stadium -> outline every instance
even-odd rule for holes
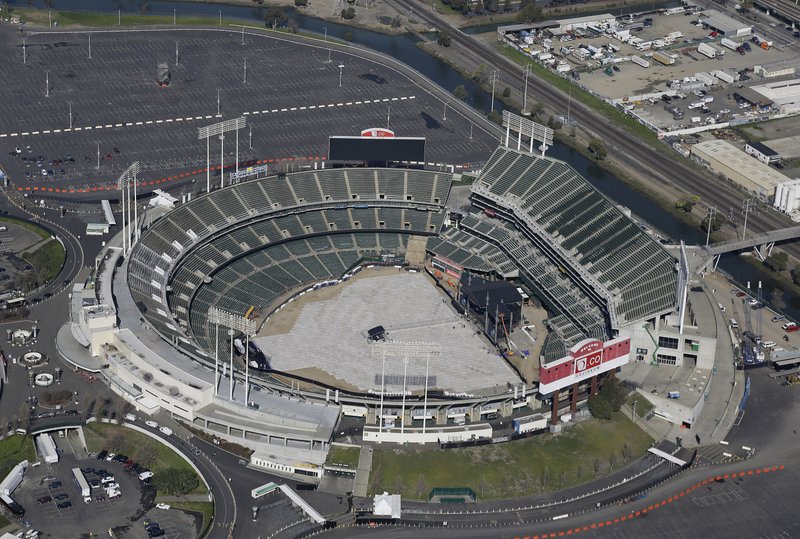
[[[82,313],[84,342],[108,366],[103,372],[112,388],[148,414],[162,408],[201,429],[254,448],[251,464],[284,473],[319,476],[334,430],[344,415],[364,418],[363,439],[381,442],[450,442],[492,436],[487,418],[516,415],[551,404],[551,425],[558,423],[559,402],[565,399],[572,408],[631,358],[631,338],[646,325],[651,335],[672,331],[664,318],[676,310],[681,294],[675,258],[564,162],[500,146],[470,186],[470,212],[453,212],[447,205],[454,181],[465,179],[448,172],[397,168],[326,168],[254,179],[210,192],[168,211],[158,208],[149,211],[141,235],[130,250],[111,248],[104,254],[96,285],[101,303],[110,307]],[[528,297],[547,312],[546,327],[533,354],[516,345],[527,327],[521,297]],[[537,375],[523,378],[518,362],[528,362]]]

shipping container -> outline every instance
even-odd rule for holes
[[[673,65],[675,62],[675,58],[668,54],[660,51],[653,53],[652,59],[656,61],[665,65]]]
[[[541,414],[534,414],[532,415],[516,418],[512,420],[512,425],[515,433],[518,434],[544,429],[547,427],[547,418]]]
[[[714,85],[717,79],[710,74],[705,72],[699,72],[695,74],[695,78],[699,81],[703,82],[705,85],[710,86]]]
[[[734,76],[721,70],[718,70],[714,72],[715,76],[721,81],[722,81],[726,83],[733,83],[736,79]]]
[[[702,54],[710,58],[716,58],[718,52],[713,47],[705,43],[700,43],[697,48],[698,53]]]
[[[634,55],[632,56],[631,57],[631,61],[636,64],[644,68],[646,68],[650,67],[650,62],[638,56]]]
[[[721,45],[727,48],[735,51],[739,45],[735,42],[730,39],[726,38],[723,38],[720,42]]]

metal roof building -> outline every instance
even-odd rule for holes
[[[716,10],[706,10],[703,17],[698,20],[705,24],[711,29],[723,34],[727,37],[741,37],[750,35],[753,32],[751,26],[732,17]]]
[[[492,241],[518,265],[521,279],[529,286],[539,292],[557,314],[548,320],[553,331],[544,346],[544,356],[561,357],[569,346],[587,337],[606,339],[616,330],[675,310],[676,286],[675,260],[652,238],[643,231],[565,162],[504,148],[497,148],[472,188],[472,203],[494,219],[470,215],[461,220],[461,231]]]
[[[713,140],[699,143],[692,146],[692,155],[715,171],[725,175],[729,179],[761,197],[770,201],[774,199],[777,186],[789,180],[786,176],[775,170],[727,142],[722,140]]]

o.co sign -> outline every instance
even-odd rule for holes
[[[602,352],[598,352],[588,356],[577,359],[575,363],[575,373],[577,374],[585,371],[592,368],[600,366],[602,363]]]
[[[361,131],[361,137],[376,138],[391,138],[395,137],[395,133],[391,130],[383,128],[370,128]]]

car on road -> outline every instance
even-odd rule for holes
[[[159,430],[161,433],[167,436],[169,436],[173,434],[173,432],[170,428],[166,427],[160,427]]]
[[[198,456],[202,453],[201,452],[200,450],[196,448],[192,448],[191,452],[195,455]]]
[[[772,318],[772,321],[773,323],[782,321],[786,319],[786,317],[782,315],[780,315]]]
[[[69,501],[65,501],[60,503],[56,506],[60,509],[66,509],[71,507],[72,505],[73,504]]]
[[[125,413],[124,419],[127,421],[132,421],[132,422],[137,420],[137,416],[131,413],[127,413],[126,415]]]
[[[151,420],[147,420],[146,422],[145,420],[145,425],[151,428],[155,428],[154,429],[159,427],[158,423],[155,422]]]

